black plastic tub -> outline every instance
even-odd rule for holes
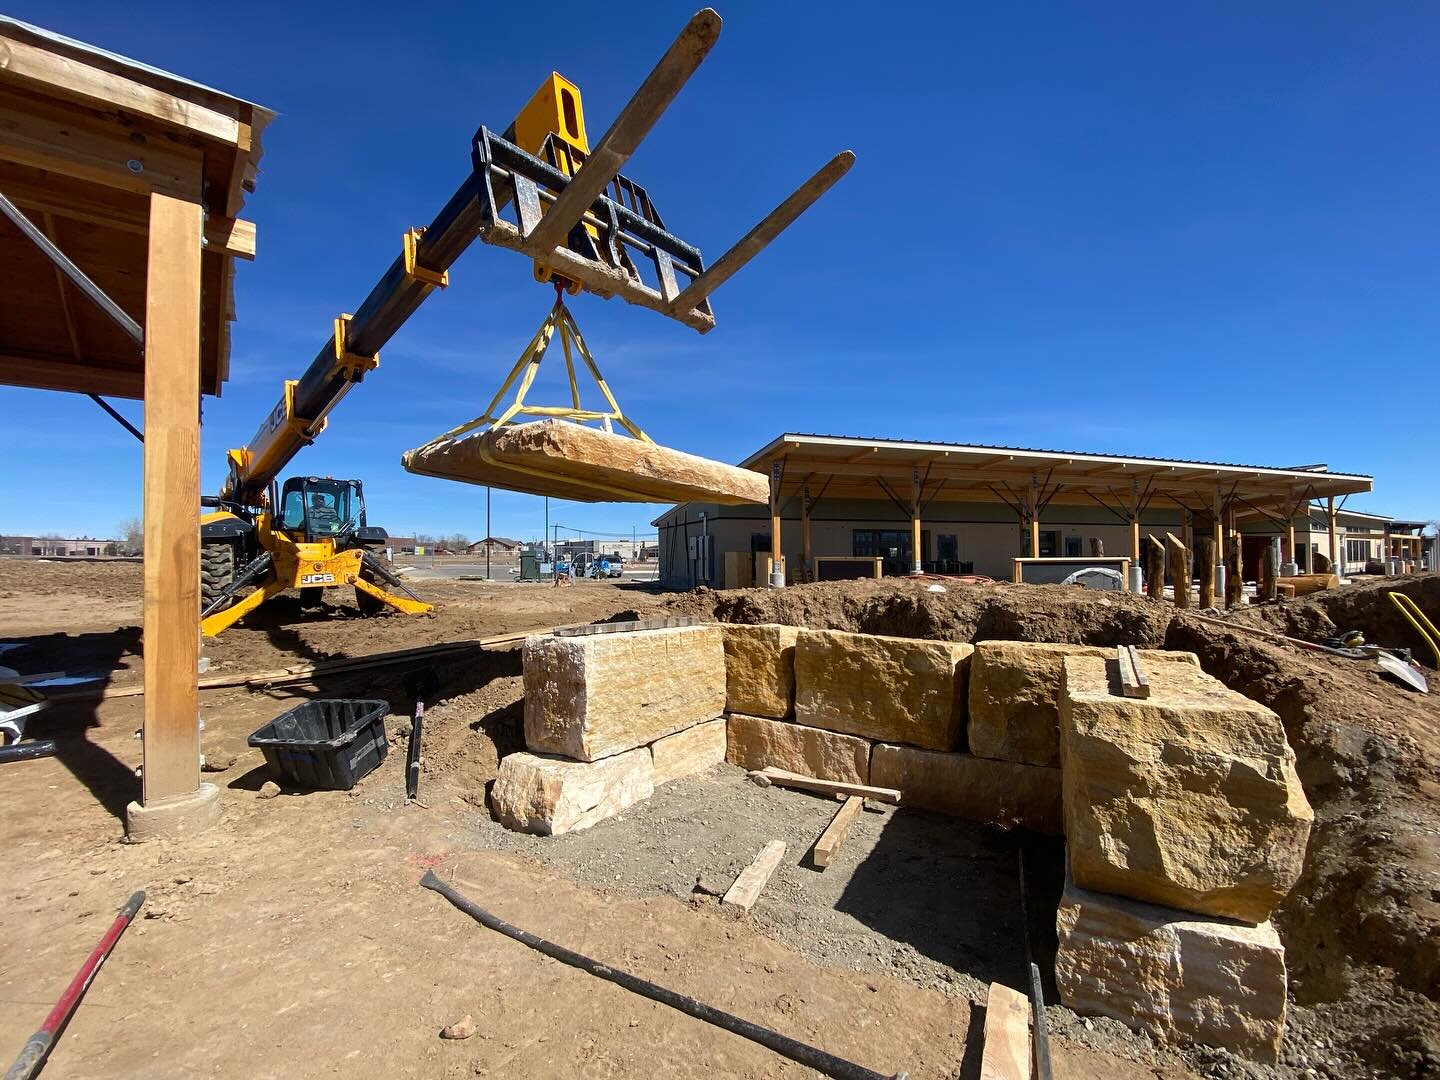
[[[262,749],[268,765],[280,781],[295,787],[311,789],[348,790],[383,761],[388,751],[384,723],[389,703],[379,700],[324,699],[306,702],[291,708],[250,735],[248,745]]]

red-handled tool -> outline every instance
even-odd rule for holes
[[[5,1080],[29,1080],[40,1072],[51,1050],[104,962],[143,904],[146,893],[138,891],[131,896],[39,1028],[28,1040],[15,1062],[5,1075]]]

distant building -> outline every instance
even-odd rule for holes
[[[0,554],[47,558],[66,557],[98,557],[118,555],[125,546],[125,541],[116,539],[94,538],[43,538],[12,536],[0,537]]]
[[[489,537],[473,543],[466,549],[469,554],[483,555],[488,553],[493,556],[512,556],[528,545],[521,541],[503,537]]]

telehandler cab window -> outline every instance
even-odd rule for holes
[[[289,530],[304,530],[310,540],[332,537],[365,525],[363,499],[357,482],[304,478],[287,482],[283,500],[282,528]]]

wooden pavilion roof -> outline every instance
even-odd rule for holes
[[[274,114],[268,109],[114,54],[0,15],[0,191],[134,321],[144,325],[150,193],[158,192],[203,202],[207,214],[202,269],[201,392],[218,396],[229,372],[229,322],[234,319],[233,286],[234,259],[255,257],[255,227],[240,218],[246,193],[254,189],[262,130]],[[56,268],[35,244],[4,217],[0,220],[0,383],[135,398],[144,396],[141,347]]]
[[[826,498],[884,498],[886,487],[901,500],[908,500],[918,470],[923,499],[1027,502],[1034,486],[1043,504],[1058,503],[1122,506],[1138,494],[1146,504],[1171,505],[1199,511],[1210,510],[1217,497],[1242,514],[1247,506],[1292,513],[1310,500],[1372,491],[1371,476],[1331,472],[1323,465],[1288,468],[1007,447],[807,434],[785,433],[741,463],[744,468],[770,473],[778,463],[781,469],[780,495],[788,497],[808,485],[812,498],[823,488]]]

